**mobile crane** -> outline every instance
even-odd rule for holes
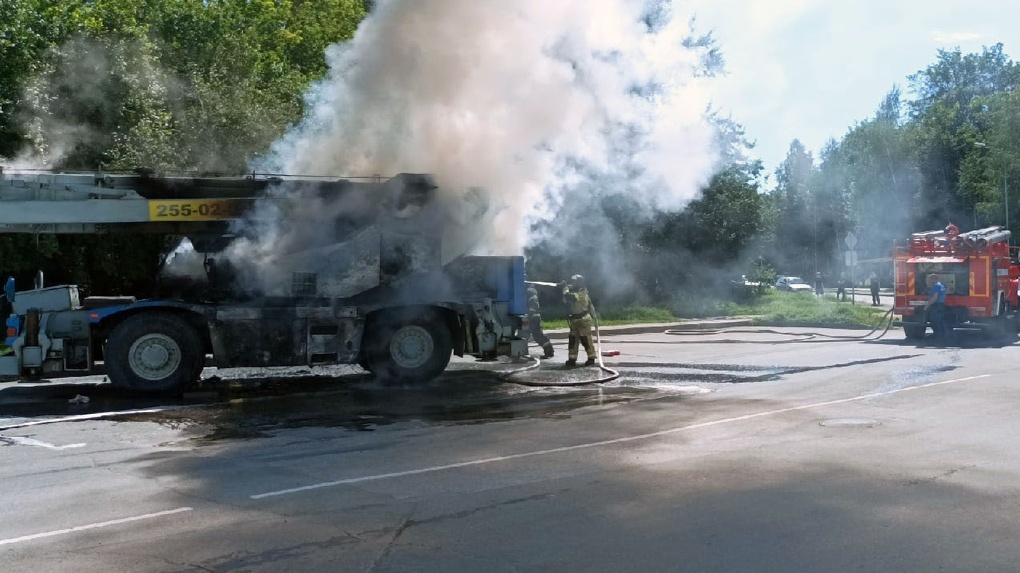
[[[451,224],[449,204],[440,200],[431,176],[405,173],[390,178],[344,179],[250,175],[243,177],[158,177],[148,174],[0,172],[0,233],[166,233],[189,238],[197,251],[215,254],[247,232],[245,228],[262,216],[282,219],[281,225],[305,231],[300,240],[254,275],[238,276],[230,264],[206,258],[204,275],[172,296],[139,300],[129,297],[84,296],[76,285],[44,286],[40,279],[32,290],[17,291],[13,278],[6,282],[4,295],[10,308],[4,342],[14,353],[0,357],[0,375],[34,379],[56,373],[92,373],[101,360],[111,383],[130,392],[177,393],[199,378],[208,354],[217,367],[359,364],[381,378],[403,382],[433,379],[447,367],[452,354],[491,358],[527,354],[526,309],[523,256],[463,256],[471,237],[465,227]],[[461,221],[480,222],[488,207],[474,191],[462,205]]]

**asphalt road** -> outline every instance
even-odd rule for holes
[[[117,397],[91,379],[0,386],[0,571],[223,571],[1015,571],[1020,560],[1020,456],[1013,442],[1020,429],[1016,412],[1018,345],[965,333],[952,345],[911,344],[894,332],[879,340],[844,339],[864,332],[736,329],[674,336],[661,333],[609,335],[603,349],[621,352],[607,361],[622,377],[605,385],[538,388],[513,384],[494,371],[516,367],[459,361],[439,381],[415,387],[387,387],[353,371],[292,374],[290,380],[265,380],[266,372],[244,373],[171,403]],[[598,376],[598,369],[562,370],[558,363],[518,375],[529,380],[580,382]],[[105,411],[151,410],[91,419]],[[89,395],[89,404],[68,404],[75,395]]]

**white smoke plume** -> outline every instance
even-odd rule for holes
[[[433,173],[443,192],[454,196],[473,186],[485,188],[501,209],[472,251],[481,254],[518,254],[527,243],[528,218],[548,216],[564,190],[594,179],[627,183],[628,192],[650,207],[678,208],[695,197],[714,169],[713,129],[703,117],[710,101],[705,78],[698,75],[702,52],[683,43],[690,34],[688,14],[679,14],[670,3],[624,0],[379,0],[351,40],[328,50],[329,75],[307,94],[306,117],[254,165],[260,171],[307,175],[391,175],[401,172]]]

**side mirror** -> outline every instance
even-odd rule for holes
[[[9,277],[6,282],[4,288],[4,293],[8,301],[12,303],[14,302],[16,294],[15,287],[15,280],[13,277]]]

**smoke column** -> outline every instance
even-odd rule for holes
[[[678,208],[690,201],[709,178],[716,161],[712,129],[703,116],[709,102],[704,78],[697,78],[702,53],[682,43],[690,33],[688,15],[675,13],[670,3],[631,0],[379,0],[351,41],[332,46],[327,53],[329,75],[306,94],[306,117],[253,166],[261,171],[307,175],[392,175],[399,172],[433,173],[445,194],[453,196],[472,186],[484,187],[499,207],[495,220],[489,222],[482,242],[471,249],[478,254],[518,254],[528,242],[527,221],[547,217],[565,191],[583,184],[597,193],[609,186],[591,181],[627,181],[627,192],[651,208]]]

